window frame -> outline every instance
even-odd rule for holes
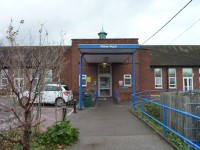
[[[163,81],[162,74],[162,68],[154,68],[154,83],[155,89],[162,89],[163,87],[163,82],[162,79]],[[156,76],[156,69],[160,69],[161,71],[161,76],[159,77]],[[157,84],[157,79],[160,79],[161,84]]]
[[[15,70],[14,71],[14,75],[13,73],[14,79],[14,86],[17,88],[22,88],[24,85],[24,76],[23,69],[17,69]],[[19,84],[16,84],[17,83]]]
[[[35,86],[38,84],[39,78],[39,74],[37,72],[36,75],[33,82],[32,81],[34,87]],[[30,80],[32,80],[33,79],[33,75],[35,71],[35,69],[31,69],[30,76]],[[36,81],[36,82],[35,83],[35,81]]]
[[[82,87],[87,87],[87,75],[86,74],[82,74],[82,82]],[[79,88],[80,86],[80,74],[79,76]],[[84,83],[83,80],[85,80],[85,84],[83,84]]]
[[[168,71],[168,82],[169,86],[168,84],[169,88],[170,89],[176,89],[177,88],[177,84],[176,73],[176,68],[169,68]],[[174,69],[175,71],[175,76],[171,77],[170,74],[170,70],[171,70]],[[175,83],[176,84],[170,84],[171,79],[174,79]]]
[[[52,69],[48,69],[50,70],[46,70],[45,73],[45,77],[44,81],[45,83],[52,82],[53,74],[53,73]],[[47,77],[49,71],[50,72],[51,70],[51,77],[49,77],[51,78]]]
[[[123,82],[124,80],[124,86],[129,87],[133,86],[132,85],[132,78],[131,74],[124,74],[123,80],[124,78]],[[129,79],[130,80],[130,84],[126,84],[126,82],[125,81]]]
[[[193,75],[193,69],[191,68],[182,68],[182,75],[183,77],[189,77],[193,78],[194,73]],[[191,76],[186,76],[188,75],[185,76],[184,71],[185,70],[191,70]]]
[[[8,84],[8,77],[4,77],[4,76],[8,76],[8,69],[4,69],[0,70],[0,89],[6,87]],[[3,80],[6,80],[6,84],[2,84],[4,83]],[[6,71],[6,75],[5,73]]]

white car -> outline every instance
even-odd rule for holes
[[[36,89],[34,89],[30,92],[31,91],[24,91],[20,96],[21,98],[26,99],[29,97],[29,92],[31,95],[32,101],[34,96],[37,93],[37,94],[37,96],[34,102],[35,103],[44,103],[55,104],[55,105],[60,107],[61,106],[65,103],[69,101],[73,100],[73,95],[72,90],[68,90],[70,89],[65,85],[60,84],[56,83],[49,83],[42,86],[41,86],[38,88],[39,90],[38,89],[36,93]]]

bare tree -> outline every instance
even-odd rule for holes
[[[12,25],[13,20],[11,18],[10,24],[7,31],[7,38],[11,46],[15,46],[16,44],[16,36],[18,35],[19,31],[19,30],[21,26],[24,22],[24,20],[21,20],[20,23],[19,28],[18,26],[17,30],[14,30],[14,27]]]
[[[30,141],[31,129],[37,127],[42,121],[40,117],[41,113],[33,114],[34,103],[39,97],[39,101],[40,99],[41,86],[45,84],[45,80],[46,74],[48,70],[53,70],[53,77],[57,78],[57,82],[62,73],[63,66],[65,66],[68,61],[63,58],[66,47],[62,46],[32,46],[28,47],[15,46],[17,41],[15,41],[18,30],[13,33],[12,20],[8,31],[8,38],[10,42],[11,47],[0,48],[0,69],[6,76],[7,80],[6,93],[10,95],[12,92],[13,98],[13,105],[8,106],[0,104],[5,111],[10,112],[16,117],[16,121],[9,129],[20,129],[21,133],[20,139],[14,139],[11,137],[7,137],[0,133],[0,136],[5,140],[15,143],[19,143],[23,148],[23,150],[30,150]],[[37,112],[41,112],[40,107],[38,107]],[[27,92],[25,96],[23,91],[29,91]]]
[[[41,123],[40,119],[35,123],[34,121],[36,116],[32,114],[33,109],[33,105],[36,99],[36,98],[40,96],[40,88],[45,82],[46,71],[54,69],[54,76],[58,77],[61,72],[60,70],[62,65],[62,58],[65,48],[60,46],[58,47],[46,46],[44,47],[11,47],[0,51],[0,67],[2,71],[6,74],[8,82],[7,90],[11,90],[14,95],[14,105],[10,107],[4,105],[3,107],[9,111],[11,111],[17,119],[17,121],[13,127],[22,129],[22,136],[20,140],[16,141],[22,145],[24,150],[29,150],[30,135],[31,127],[34,127]],[[13,74],[19,75],[23,74],[24,78],[23,80],[17,80],[13,79]],[[28,91],[28,95],[24,95],[25,90]]]

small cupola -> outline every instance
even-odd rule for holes
[[[103,26],[102,25],[102,30],[98,33],[99,37],[99,39],[106,39],[106,37],[107,33],[103,30]]]

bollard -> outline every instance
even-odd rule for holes
[[[74,104],[73,102],[74,109],[73,113],[76,113],[76,99],[73,100]]]
[[[64,103],[62,107],[62,120],[64,121],[66,118],[66,104]]]

